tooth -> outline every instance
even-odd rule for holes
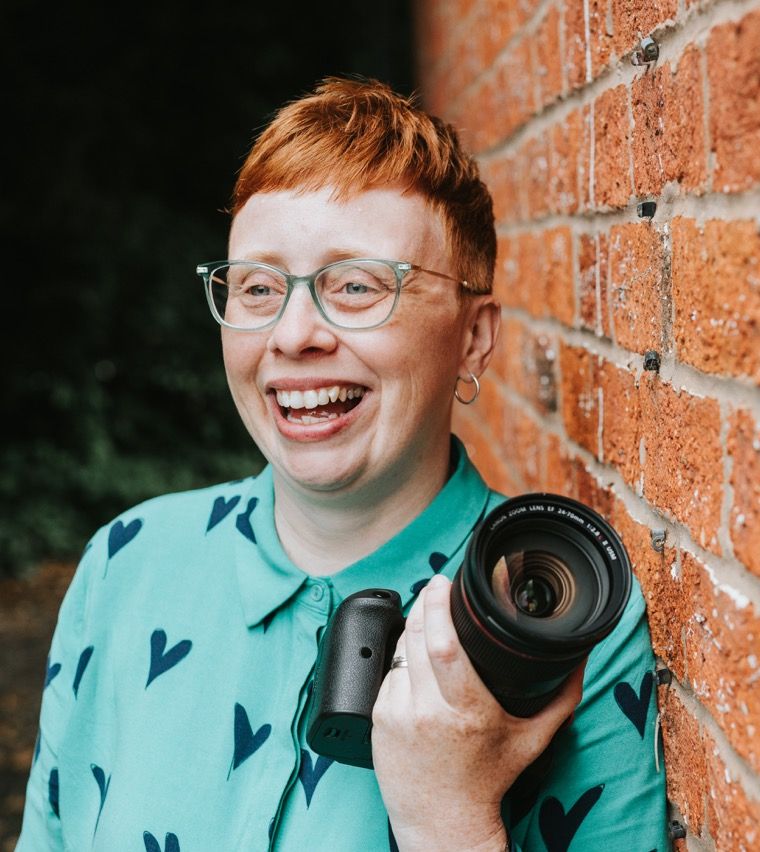
[[[328,389],[324,388],[320,388],[318,391],[318,404],[322,406],[323,405],[327,405],[330,401]]]
[[[328,389],[329,398],[331,402],[336,402],[339,396],[340,390],[339,386],[334,386]]]
[[[347,395],[347,389],[343,387],[341,387],[339,393],[339,399],[342,401],[346,401]]]
[[[359,387],[354,389],[354,398],[358,398],[357,399],[362,397],[364,392],[364,388],[363,387]]]
[[[292,390],[290,393],[289,407],[297,409],[304,407],[304,396],[301,391],[296,390]]]
[[[289,392],[282,390],[278,390],[276,394],[277,401],[280,406],[284,407],[289,407]]]
[[[350,401],[351,400],[354,398],[354,393],[353,389],[349,388],[347,392],[347,397]]]
[[[315,408],[318,404],[318,393],[314,390],[308,390],[303,392],[303,398],[304,404],[306,408],[311,409]]]
[[[338,416],[337,413],[333,412],[331,413],[329,413],[327,419],[330,420],[337,419]]]

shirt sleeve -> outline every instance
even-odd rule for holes
[[[618,627],[590,654],[584,680],[584,694],[571,725],[556,736],[551,767],[533,802],[516,809],[507,795],[506,821],[513,849],[525,851],[603,849],[607,852],[665,852],[671,848],[667,833],[665,777],[662,761],[656,766],[656,693],[653,658],[643,598],[635,581],[631,598]]]
[[[87,601],[88,578],[95,566],[99,538],[97,534],[86,549],[61,606],[47,662],[43,690],[38,737],[27,787],[22,829],[15,852],[57,852],[65,849],[61,827],[60,788],[66,777],[59,766],[59,749],[76,703],[75,686],[87,656],[82,646],[83,626]]]

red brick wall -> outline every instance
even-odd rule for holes
[[[760,230],[760,0],[417,0],[419,76],[426,107],[457,125],[477,157],[495,198],[499,247],[496,290],[503,306],[503,334],[478,402],[467,410],[459,405],[457,429],[490,483],[511,494],[539,488],[562,492],[588,502],[607,515],[623,535],[645,594],[655,652],[675,678],[659,692],[672,815],[687,826],[690,850],[760,851]],[[648,34],[659,42],[660,59],[645,68],[632,65],[631,54]],[[639,218],[636,205],[645,199],[658,202],[653,219]],[[650,531],[667,531],[662,553],[651,547]],[[644,369],[644,354],[651,350],[660,358],[660,371]]]

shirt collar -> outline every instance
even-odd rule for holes
[[[365,588],[376,587],[396,589],[405,606],[431,577],[442,570],[449,576],[460,566],[451,564],[452,557],[461,558],[462,548],[488,504],[489,490],[470,461],[462,444],[454,436],[452,447],[454,472],[431,503],[406,527],[375,551],[328,578],[340,599]],[[284,551],[277,535],[274,520],[274,496],[271,467],[267,466],[253,482],[246,498],[251,509],[248,536],[236,529],[236,559],[238,578],[246,623],[250,626],[258,624],[296,594],[309,577],[292,563]]]

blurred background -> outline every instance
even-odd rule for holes
[[[14,849],[33,744],[45,656],[59,601],[81,549],[97,527],[135,502],[168,491],[197,487],[257,472],[262,460],[240,423],[225,385],[217,327],[208,313],[195,263],[226,256],[227,206],[234,178],[253,139],[275,109],[328,74],[361,74],[386,80],[403,93],[414,90],[410,3],[404,0],[367,4],[354,0],[258,4],[236,0],[204,5],[173,0],[119,7],[87,1],[55,5],[6,0],[2,10],[4,133],[0,235],[5,290],[2,347],[4,413],[0,457],[0,851]]]

